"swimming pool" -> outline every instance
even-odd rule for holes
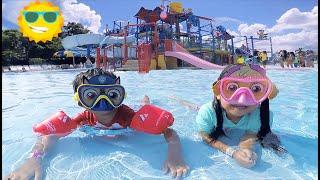
[[[186,179],[261,179],[318,179],[317,149],[318,133],[318,69],[303,71],[288,71],[268,70],[269,78],[276,83],[280,91],[279,95],[270,104],[270,108],[274,113],[273,129],[280,137],[283,144],[290,153],[287,157],[279,157],[268,150],[263,150],[262,159],[253,169],[246,169],[239,166],[231,159],[202,143],[196,132],[195,117],[196,113],[188,110],[169,98],[172,95],[199,104],[207,103],[212,97],[210,88],[212,83],[218,76],[221,71],[207,70],[176,70],[152,71],[148,74],[141,75],[136,72],[117,72],[121,77],[121,82],[126,89],[128,96],[124,103],[133,106],[137,105],[145,93],[150,96],[151,102],[171,111],[175,117],[174,129],[176,129],[181,139],[185,159],[191,168],[191,171]],[[147,135],[142,133],[130,133],[124,138],[117,140],[103,140],[99,137],[89,136],[82,132],[77,131],[68,137],[61,139],[49,158],[44,165],[45,179],[164,179],[171,179],[170,175],[163,175],[161,169],[167,153],[167,146],[162,136]],[[36,139],[32,131],[32,125],[37,123],[54,113],[59,109],[63,109],[70,117],[83,110],[72,101],[73,92],[71,82],[79,70],[70,71],[11,73],[3,73],[2,92],[2,110],[3,114],[2,143],[2,176],[19,166],[28,154]]]

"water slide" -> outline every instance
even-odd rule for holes
[[[167,51],[165,52],[165,56],[168,56],[177,58],[189,63],[199,68],[204,69],[222,69],[225,67],[223,66],[217,65],[209,62],[193,55],[190,53],[184,48],[177,43],[175,42],[173,42],[173,51]]]
[[[65,49],[72,49],[76,47],[87,45],[100,45],[109,44],[107,45],[114,44],[120,44],[124,43],[124,37],[110,36],[106,36],[99,34],[92,34],[88,33],[90,34],[81,34],[70,36],[65,37],[67,38],[62,39],[62,45],[64,48]],[[134,35],[129,35],[131,36],[127,36],[127,43],[131,43],[135,42],[135,38],[136,39]]]

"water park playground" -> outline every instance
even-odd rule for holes
[[[186,66],[194,67],[204,69],[221,69],[223,65],[232,63],[231,57],[235,50],[233,43],[234,36],[230,35],[223,26],[214,26],[213,19],[196,15],[193,13],[191,8],[183,8],[182,3],[174,2],[166,6],[162,5],[151,10],[142,7],[134,16],[137,22],[133,23],[118,20],[114,21],[113,29],[106,29],[105,35],[93,34],[83,34],[66,37],[62,41],[63,47],[67,50],[77,52],[86,52],[87,57],[95,56],[96,67],[103,66],[110,70],[110,66],[117,66],[119,70],[123,69],[136,70],[140,72],[147,72],[158,69],[175,69],[179,67]],[[186,30],[182,32],[180,25],[186,26]],[[251,37],[253,49],[253,40],[258,38]]]
[[[121,76],[121,83],[126,89],[128,96],[123,102],[137,111],[140,98],[147,94],[155,105],[171,111],[176,120],[172,127],[179,134],[185,160],[191,168],[186,179],[194,180],[203,179],[318,179],[317,145],[318,137],[318,68],[288,69],[297,71],[288,73],[280,68],[268,64],[267,71],[268,77],[276,84],[279,90],[278,97],[269,103],[273,113],[273,131],[278,135],[289,154],[281,158],[268,149],[260,148],[261,160],[251,169],[240,167],[233,159],[203,143],[197,132],[197,125],[195,121],[197,113],[179,104],[176,99],[188,101],[200,106],[212,99],[212,82],[217,79],[225,65],[234,63],[237,49],[247,56],[254,56],[254,41],[266,41],[270,43],[268,54],[273,54],[271,38],[249,36],[244,38],[245,48],[234,47],[234,36],[230,35],[223,26],[214,26],[214,19],[195,15],[191,9],[182,7],[182,3],[173,3],[150,9],[140,8],[135,15],[136,23],[115,20],[112,29],[106,28],[106,34],[80,34],[66,37],[61,42],[66,51],[82,54],[88,58],[92,58],[95,67],[114,70],[116,75]],[[66,138],[60,139],[52,153],[43,160],[43,179],[172,179],[171,174],[164,174],[161,167],[166,155],[167,144],[162,137],[125,129],[115,132],[111,130],[98,130],[92,133],[80,130],[76,130]],[[31,127],[62,108],[70,117],[83,109],[71,100],[74,93],[71,84],[75,76],[85,70],[80,68],[68,69],[60,69],[50,65],[47,71],[16,73],[3,73],[3,86],[2,90],[3,102],[3,135],[2,146],[3,160],[2,177],[19,167],[29,155],[32,147],[37,139]],[[115,139],[104,139],[103,133],[120,136]],[[180,29],[180,24],[184,24],[185,30]]]

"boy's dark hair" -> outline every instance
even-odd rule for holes
[[[270,124],[269,107],[269,100],[268,98],[261,103],[260,112],[260,116],[261,124],[259,132],[257,133],[257,137],[263,147],[270,147],[276,151],[276,152],[285,151],[285,150],[280,147],[280,142],[276,135],[271,132]],[[212,106],[216,114],[217,122],[216,126],[211,132],[209,135],[213,140],[214,141],[218,139],[218,137],[225,134],[223,130],[223,116],[222,112],[223,110],[220,101],[216,98],[218,97],[214,97],[214,99],[212,103]],[[268,144],[269,142],[267,142],[263,141],[267,134],[270,134],[267,136],[273,136],[275,140],[277,138],[277,142],[270,142],[272,144]],[[222,71],[218,79],[214,84],[219,80],[223,78],[226,73],[233,65],[229,65]]]
[[[118,77],[112,72],[102,70],[104,69],[96,68],[92,68],[94,69],[90,69],[85,72],[82,72],[77,75],[73,81],[73,86],[74,94],[77,90],[78,86],[79,86],[84,83],[83,82],[84,78],[89,79],[93,77],[93,76],[100,75],[105,75],[111,77],[113,79],[117,79]]]

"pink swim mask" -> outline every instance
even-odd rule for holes
[[[255,78],[251,77],[245,78],[241,78],[225,77],[220,80],[220,91],[222,98],[226,101],[231,104],[238,105],[243,105],[248,106],[253,105],[257,105],[266,99],[270,94],[272,90],[272,84],[269,79],[265,78]]]

